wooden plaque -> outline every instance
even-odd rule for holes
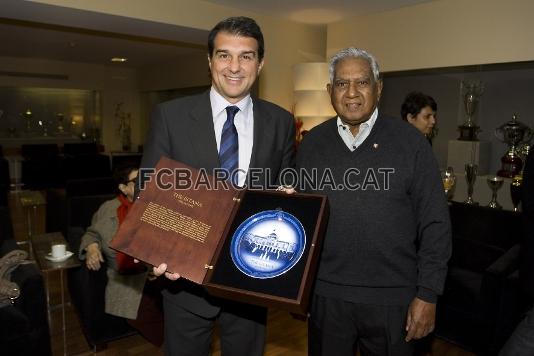
[[[326,196],[303,194],[292,194],[270,191],[223,189],[211,175],[162,156],[156,167],[156,172],[146,184],[111,243],[111,247],[152,265],[167,263],[169,271],[179,273],[182,277],[206,287],[212,295],[253,304],[277,307],[302,314],[307,311],[309,293],[314,279],[328,214],[328,205]],[[244,220],[260,211],[281,209],[295,216],[302,224],[307,236],[306,248],[298,263],[288,272],[276,278],[258,279],[245,275],[235,266],[230,255],[230,245],[235,231]]]

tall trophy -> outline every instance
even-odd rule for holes
[[[517,115],[514,114],[511,120],[495,129],[495,135],[501,142],[506,143],[509,147],[509,149],[501,159],[502,167],[497,173],[498,176],[511,178],[517,175],[519,175],[522,170],[523,162],[520,156],[520,151],[519,149],[522,144],[527,143],[532,139],[534,132],[532,129],[517,120]]]
[[[521,145],[520,146],[518,150],[519,157],[521,158],[522,162],[526,162],[525,161],[529,154],[531,147],[529,143],[525,143]],[[524,163],[523,165],[520,174],[521,178],[523,176],[523,172],[525,167]]]
[[[520,175],[516,175],[518,176],[513,177],[510,186],[510,192],[513,205],[513,211],[515,212],[519,212],[519,206],[521,202],[522,194],[522,176]]]
[[[484,91],[484,84],[480,81],[467,81],[465,80],[461,82],[461,91],[464,103],[464,107],[466,114],[466,119],[463,124],[458,127],[460,134],[459,140],[468,141],[477,141],[477,135],[481,128],[477,126],[473,118],[477,108],[479,100]]]
[[[474,205],[478,205],[478,202],[475,202],[472,197],[474,189],[474,185],[476,180],[478,167],[476,164],[465,164],[465,177],[467,185],[467,199],[463,202],[466,204]]]

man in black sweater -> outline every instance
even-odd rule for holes
[[[296,166],[311,179],[301,180],[299,187],[303,191],[327,194],[330,204],[330,217],[324,242],[309,320],[309,355],[353,356],[358,346],[362,355],[410,355],[413,351],[412,339],[422,338],[434,329],[436,298],[443,290],[451,248],[451,231],[447,205],[438,167],[430,147],[423,136],[413,127],[400,119],[393,119],[380,115],[377,108],[382,88],[377,62],[372,55],[360,49],[348,48],[337,53],[330,61],[330,82],[327,87],[334,108],[338,116],[312,129],[304,138],[299,148]]]

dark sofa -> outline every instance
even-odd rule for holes
[[[63,147],[62,172],[62,175],[65,181],[76,179],[84,179],[100,177],[111,177],[110,164],[110,158],[107,156],[99,153],[97,145],[94,143],[84,143],[68,144],[66,143]]]
[[[11,281],[16,282],[20,289],[20,295],[12,305],[5,306],[0,308],[0,354],[5,355],[15,356],[38,355],[51,356],[50,335],[47,317],[47,310],[45,288],[42,275],[35,264],[27,264],[18,266],[11,274]],[[0,207],[0,256],[18,248],[14,239],[9,210],[5,207]]]
[[[59,148],[57,144],[26,144],[21,146],[21,154],[23,157],[21,164],[21,179],[25,189],[36,190],[43,190],[52,187],[61,187],[63,184],[63,179],[61,173],[61,159],[59,155]]]
[[[509,301],[517,300],[519,293],[519,286],[514,282],[519,264],[520,249],[519,244],[522,231],[522,218],[520,214],[509,211],[499,210],[453,202],[450,206],[453,240],[453,249],[443,296],[438,300],[435,335],[482,355],[496,355],[512,331],[520,316],[519,306]]]
[[[98,147],[95,143],[77,143],[75,144],[64,144],[62,154],[57,144],[26,144],[21,146],[21,154],[24,158],[21,164],[21,178],[25,188],[33,190],[42,190],[54,188],[64,188],[66,181],[73,179],[78,179],[100,177],[111,177],[110,164],[110,157],[100,154]]]

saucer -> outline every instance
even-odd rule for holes
[[[67,250],[64,256],[56,257],[52,257],[50,252],[46,255],[45,256],[46,259],[53,262],[62,262],[66,260],[72,256],[73,254],[72,252],[68,251]]]

